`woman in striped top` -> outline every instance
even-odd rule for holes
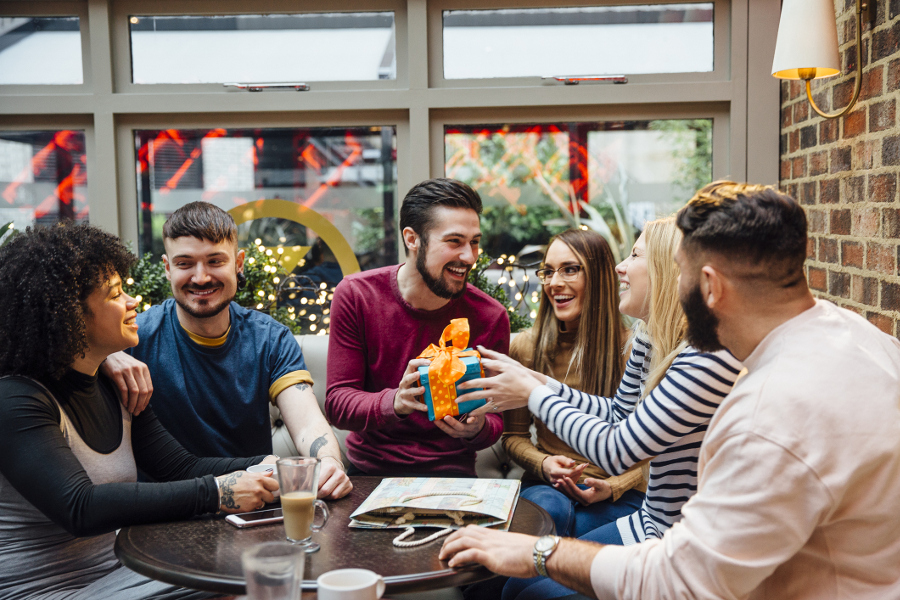
[[[678,271],[673,258],[680,241],[680,233],[671,217],[648,223],[628,258],[617,266],[620,283],[620,312],[640,320],[636,327],[627,368],[614,398],[607,398],[581,393],[522,366],[507,357],[486,350],[484,365],[497,376],[469,382],[460,387],[484,387],[479,396],[491,398],[488,409],[507,410],[527,404],[532,413],[571,447],[611,474],[619,474],[649,458],[648,489],[641,509],[580,538],[610,544],[633,544],[650,537],[659,537],[680,518],[682,506],[696,492],[697,466],[700,445],[710,420],[722,399],[729,393],[742,367],[729,352],[699,353],[684,342],[684,320],[677,293]],[[504,598],[544,598],[564,595],[565,588],[547,579],[531,585],[533,580],[510,580],[504,591]],[[571,480],[563,480],[567,490],[590,501],[594,490],[581,491]]]

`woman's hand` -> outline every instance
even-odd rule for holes
[[[588,463],[584,463],[579,465],[573,459],[559,455],[547,456],[543,461],[541,466],[544,479],[550,483],[555,484],[562,479],[567,477],[576,482],[581,476]]]
[[[530,392],[546,382],[546,377],[538,374],[505,355],[488,350],[481,346],[477,346],[482,356],[482,365],[489,377],[472,380],[459,384],[459,390],[465,390],[481,388],[481,391],[468,392],[460,395],[457,399],[458,403],[480,399],[489,399],[488,404],[470,413],[473,417],[482,415],[488,412],[499,412],[527,406]]]
[[[219,510],[228,513],[237,513],[258,510],[264,507],[266,503],[274,502],[275,498],[273,494],[279,487],[277,480],[269,473],[251,473],[244,471],[237,471],[216,478],[219,488]]]
[[[558,483],[556,487],[571,498],[586,506],[598,502],[606,500],[611,497],[612,493],[611,487],[607,481],[600,479],[588,478],[584,480],[583,484],[589,487],[587,490],[583,490],[576,485],[577,478],[574,480],[564,476]]]

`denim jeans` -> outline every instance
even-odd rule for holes
[[[565,537],[579,537],[604,525],[615,521],[620,517],[629,515],[640,509],[645,495],[635,490],[628,490],[616,502],[604,501],[585,506],[581,505],[553,487],[542,482],[523,480],[521,496],[540,506],[549,513],[555,524],[557,535]],[[579,485],[583,490],[588,486]]]

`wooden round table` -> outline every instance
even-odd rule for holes
[[[238,595],[246,593],[240,557],[244,549],[261,542],[285,540],[284,527],[280,524],[239,529],[227,523],[220,517],[207,517],[186,521],[126,527],[118,533],[114,551],[123,564],[142,575],[176,585],[213,592]],[[317,576],[332,570],[351,567],[369,569],[384,576],[387,594],[398,594],[466,585],[492,577],[492,573],[479,565],[453,569],[437,557],[443,541],[438,540],[416,548],[395,548],[391,542],[402,530],[370,530],[349,528],[349,516],[381,482],[381,477],[352,477],[354,489],[346,498],[327,502],[331,515],[326,527],[312,538],[321,545],[321,551],[307,555],[303,591],[315,591]],[[544,509],[520,497],[509,531],[537,535],[553,533],[553,522]],[[417,532],[416,539],[427,534]]]

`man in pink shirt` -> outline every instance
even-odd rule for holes
[[[418,398],[425,392],[418,379],[417,367],[430,364],[416,358],[430,343],[437,343],[451,319],[467,318],[470,326],[470,346],[480,345],[506,354],[511,330],[506,310],[498,302],[465,281],[479,254],[481,201],[477,193],[464,183],[448,179],[431,179],[414,186],[406,196],[400,210],[400,230],[408,258],[404,264],[380,268],[348,276],[336,287],[332,303],[325,410],[332,425],[352,432],[346,439],[347,456],[351,464],[350,474],[448,476],[475,477],[475,451],[491,446],[502,434],[502,416],[494,413],[461,420],[448,416],[432,423],[428,420],[426,407]]]
[[[681,270],[679,292],[688,322],[690,344],[705,352],[727,347],[748,369],[712,419],[699,456],[698,491],[682,510],[683,518],[660,539],[628,547],[606,546],[548,536],[542,539],[470,527],[454,534],[445,542],[442,555],[453,566],[478,561],[499,574],[532,578],[540,569],[550,576],[527,587],[517,599],[570,596],[573,590],[601,598],[846,599],[900,599],[900,443],[900,343],[855,314],[812,296],[803,273],[807,239],[805,213],[794,200],[770,187],[718,181],[701,189],[677,217],[684,239],[676,257]]]

